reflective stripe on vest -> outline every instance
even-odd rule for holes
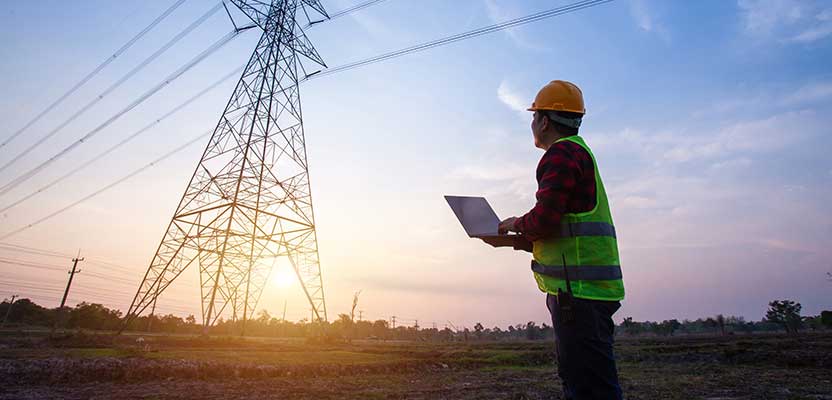
[[[583,280],[587,281],[596,280],[615,280],[622,279],[622,272],[619,265],[606,265],[602,266],[596,265],[567,265],[566,268],[570,281],[574,281]],[[561,279],[565,279],[564,270],[564,266],[554,266],[544,265],[532,260],[531,264],[531,268],[534,272],[551,277]]]
[[[614,225],[604,222],[576,222],[572,223],[565,223],[561,225],[560,237],[596,236],[607,236],[615,238],[616,236]]]

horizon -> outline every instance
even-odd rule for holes
[[[693,4],[621,0],[427,51],[312,79],[300,85],[322,274],[330,321],[351,308],[354,293],[361,291],[359,306],[368,320],[385,319],[494,326],[530,321],[552,324],[528,266],[530,255],[493,248],[466,236],[442,195],[485,195],[501,218],[523,214],[534,205],[535,168],[542,153],[533,147],[526,108],[541,85],[558,78],[578,83],[588,102],[581,134],[596,154],[609,196],[619,240],[626,296],[614,321],[629,317],[639,321],[704,318],[720,314],[759,321],[771,300],[787,299],[802,303],[804,316],[830,309],[832,216],[832,161],[826,154],[832,146],[832,76],[826,66],[832,58],[832,8],[822,2],[713,1]],[[126,311],[208,139],[203,138],[172,157],[46,221],[0,241],[0,299],[15,294],[59,305],[72,257],[84,257],[67,305],[85,300]],[[14,3],[0,15],[0,83],[7,91],[0,104],[5,123],[0,136],[4,141],[171,5],[160,0],[125,7],[101,0],[76,4]],[[518,2],[488,0],[453,3],[431,0],[420,5],[392,0],[313,27],[306,34],[330,67],[568,3],[533,0]],[[107,185],[214,127],[239,75],[235,74],[192,104],[76,176],[2,213],[0,236],[21,228]],[[156,119],[248,59],[259,33],[246,32],[62,160],[0,197],[0,208],[8,206]],[[224,12],[218,12],[173,48],[25,158],[0,174],[2,186],[82,136],[232,28]],[[0,152],[1,165],[52,130],[215,3],[206,1],[188,2],[84,87]],[[309,305],[287,262],[278,262],[254,314],[262,309],[279,316],[287,304],[287,321],[309,316]],[[160,297],[156,314],[201,313],[198,269],[190,268]],[[352,0],[324,1],[329,12],[348,9]]]

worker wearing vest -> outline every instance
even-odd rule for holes
[[[594,155],[578,133],[585,110],[582,94],[578,87],[567,81],[553,81],[541,89],[529,110],[534,112],[531,126],[536,147],[546,151],[538,167],[537,205],[524,216],[508,218],[500,223],[500,232],[512,231],[520,234],[509,239],[483,239],[494,247],[512,246],[516,249],[533,252],[531,267],[538,288],[545,293],[555,332],[559,374],[567,399],[622,399],[613,352],[614,323],[611,318],[625,296],[615,231],[606,193]]]

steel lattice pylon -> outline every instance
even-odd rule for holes
[[[231,0],[263,33],[220,119],[125,317],[125,325],[138,316],[188,267],[196,262],[200,272],[203,324],[207,330],[224,312],[246,321],[253,313],[276,257],[288,257],[312,306],[314,321],[327,321],[327,316],[319,260],[298,84],[303,70],[300,56],[326,67],[294,18],[299,10],[308,16],[309,11],[328,17],[318,0]]]

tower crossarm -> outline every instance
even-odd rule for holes
[[[319,0],[276,0],[272,1],[258,0],[229,0],[255,24],[265,31],[275,29],[288,30],[285,35],[281,35],[280,39],[285,40],[285,45],[293,47],[298,54],[302,55],[320,65],[326,67],[325,63],[313,46],[296,20],[288,21],[278,21],[276,16],[293,15],[295,11],[276,13],[275,9],[282,9],[286,11],[302,8],[308,18],[307,7],[325,18],[329,18],[323,6]]]

